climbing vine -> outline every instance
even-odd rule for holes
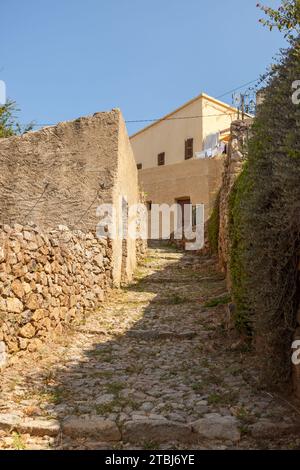
[[[230,255],[229,266],[232,283],[232,293],[235,303],[234,321],[237,328],[240,332],[251,335],[252,329],[250,307],[247,292],[247,271],[245,263],[244,255],[246,247],[245,242],[245,218],[244,203],[247,199],[250,191],[250,183],[248,175],[247,163],[242,172],[237,179],[231,191],[229,198],[229,225]]]

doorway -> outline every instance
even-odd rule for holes
[[[179,206],[177,221],[177,229],[182,231],[184,227],[186,229],[190,227],[192,223],[192,217],[191,202],[190,198],[186,197],[182,198],[176,199],[176,202]]]

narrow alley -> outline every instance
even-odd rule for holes
[[[12,364],[2,373],[0,407],[0,449],[208,449],[295,448],[300,442],[295,430],[299,429],[299,416],[293,405],[259,388],[256,367],[251,351],[230,332],[226,305],[229,301],[223,275],[217,271],[215,262],[206,255],[180,252],[168,247],[156,247],[149,250],[131,285],[112,292],[101,309],[89,316],[84,323],[44,346],[41,351],[22,357],[16,355]]]

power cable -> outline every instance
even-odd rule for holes
[[[128,124],[139,123],[148,123],[161,121],[166,120],[179,120],[192,119],[203,118],[216,117],[224,115],[231,115],[228,113],[220,113],[220,114],[204,116],[203,115],[189,116],[166,118],[140,119],[130,120],[126,120],[124,121]],[[216,97],[216,99],[219,99],[230,94],[234,93],[234,92],[251,85],[259,81],[260,79],[259,77],[258,79],[250,81],[246,83],[228,91]],[[58,124],[53,123],[35,123],[34,122],[33,127],[39,127],[54,126]]]

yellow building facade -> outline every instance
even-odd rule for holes
[[[161,119],[132,135],[130,139],[139,173],[139,182],[150,208],[151,203],[161,204],[165,203],[169,204],[180,203],[193,205],[205,204],[205,219],[209,218],[214,201],[221,184],[226,140],[228,140],[231,122],[238,118],[238,110],[205,94],[201,94]],[[209,147],[209,142],[219,142],[211,154]]]

